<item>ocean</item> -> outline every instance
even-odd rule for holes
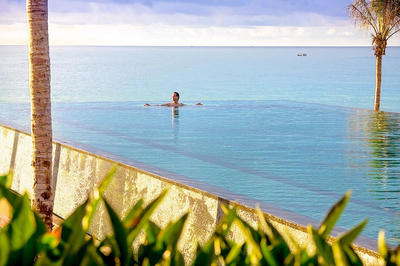
[[[198,101],[251,100],[285,100],[369,109],[373,108],[375,81],[375,59],[371,47],[91,47],[51,46],[52,102],[76,102],[133,101],[162,102],[169,101],[172,91],[180,92],[182,102]],[[0,102],[29,102],[27,46],[0,46],[0,81],[1,95]],[[389,47],[383,59],[383,74],[381,108],[385,111],[400,112],[400,80],[397,73],[400,68],[400,47]],[[306,53],[308,56],[297,56],[298,53]]]
[[[383,75],[381,107],[385,112],[378,113],[372,112],[375,81],[375,61],[371,47],[62,47],[51,47],[53,132],[55,140],[90,151],[94,150],[101,155],[133,165],[148,165],[156,168],[158,173],[175,173],[188,178],[232,191],[232,195],[222,195],[232,200],[241,200],[240,195],[321,221],[331,205],[349,189],[353,191],[352,198],[338,225],[346,230],[367,218],[371,219],[363,232],[364,237],[376,240],[379,230],[385,229],[388,242],[395,245],[400,243],[400,108],[400,79],[397,74],[400,63],[400,47],[389,47],[383,61]],[[29,132],[29,100],[27,46],[0,46],[0,123]],[[154,105],[170,101],[172,91],[178,91],[185,106],[177,109],[157,106],[144,107],[145,102]],[[296,56],[304,52],[308,56]]]

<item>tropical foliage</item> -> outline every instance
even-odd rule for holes
[[[371,33],[373,48],[376,59],[376,83],[374,109],[376,111],[380,109],[381,85],[382,79],[382,57],[385,53],[387,45],[387,41],[400,30],[400,0],[372,0],[368,1],[364,0],[353,0],[351,4],[348,7],[349,14],[351,21],[361,29]]]
[[[191,262],[186,262],[177,247],[188,214],[183,215],[179,220],[161,228],[150,220],[150,216],[168,192],[163,193],[145,207],[140,199],[128,213],[125,218],[120,219],[103,195],[116,169],[113,169],[85,203],[81,206],[57,228],[52,232],[47,232],[44,224],[37,213],[31,210],[27,195],[18,195],[9,190],[10,176],[0,177],[0,196],[8,201],[12,208],[12,218],[9,224],[0,230],[0,265],[162,265],[317,265],[362,265],[362,261],[353,249],[352,244],[365,225],[365,221],[332,242],[327,239],[329,235],[350,197],[350,192],[334,205],[318,229],[310,226],[309,230],[316,248],[311,255],[287,234],[280,234],[259,209],[258,214],[260,221],[256,230],[237,215],[236,208],[223,207],[224,214],[210,239],[202,246],[198,245],[194,258]],[[110,216],[113,232],[101,241],[87,235],[87,231],[97,207],[102,200]],[[382,261],[389,265],[400,265],[400,247],[395,250],[390,250],[385,242],[383,233],[379,237],[379,249]],[[242,243],[237,243],[231,240],[229,233],[234,223],[240,229],[246,240]],[[134,249],[133,243],[140,239],[138,249]]]

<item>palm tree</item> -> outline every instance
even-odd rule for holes
[[[50,78],[50,63],[48,33],[48,0],[27,0],[27,13],[30,37],[29,54],[29,62],[31,106],[31,131],[33,142],[33,154],[32,163],[34,175],[34,180],[32,200],[32,208],[37,210],[45,222],[48,230],[52,230],[53,203],[54,199],[52,196],[51,186],[52,164],[52,132],[51,109]]]
[[[356,26],[371,33],[373,48],[376,59],[376,82],[375,93],[374,110],[379,112],[380,106],[381,87],[382,75],[382,56],[385,55],[385,51],[387,46],[387,41],[400,30],[400,0],[371,0],[367,2],[366,0],[353,0],[351,4],[348,6],[349,16]]]

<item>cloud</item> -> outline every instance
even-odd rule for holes
[[[128,25],[80,25],[70,26],[52,25],[50,28],[50,40],[52,44],[75,45],[101,45],[150,46],[305,46],[309,45],[320,46],[363,45],[369,45],[369,40],[353,34],[346,36],[343,33],[346,28],[337,27],[333,28],[330,35],[326,35],[326,27],[318,27],[260,26],[232,27],[219,27],[215,26],[209,27],[173,26],[161,23],[146,26]],[[64,38],[68,35],[68,39]]]
[[[332,28],[328,29],[325,33],[325,35],[330,35],[330,36],[335,34],[336,30],[337,29]]]
[[[27,18],[26,17],[26,13],[25,2],[23,1],[15,1],[0,0],[0,24],[5,24],[22,23],[26,23]]]
[[[297,1],[260,1],[170,1],[166,0],[160,1],[102,1],[92,2],[59,0],[50,6],[50,20],[55,23],[71,24],[130,24],[141,25],[151,23],[164,23],[172,25],[213,26],[244,26],[249,25],[256,26],[306,26],[326,24],[330,25],[347,20],[343,8],[320,8],[323,5],[299,5]],[[342,14],[336,18],[335,14]],[[305,3],[311,1],[300,1]],[[327,4],[328,7],[334,4]]]
[[[28,43],[28,29],[26,23],[14,23],[12,24],[0,24],[0,45],[24,45]]]
[[[367,45],[371,44],[367,36],[358,34],[350,24],[345,11],[348,0],[327,1],[321,0],[278,0],[199,0],[195,1],[181,0],[98,0],[94,1],[84,0],[57,0],[49,2],[50,44],[81,45],[245,45],[263,46],[296,45]],[[26,24],[25,1],[19,0],[0,0],[0,44],[13,44],[25,44],[27,35]]]
[[[58,0],[49,2],[49,16],[52,22],[72,25],[77,24],[126,24],[167,23],[173,25],[179,25],[204,26],[208,25],[219,26],[247,25],[268,26],[307,26],[325,24],[335,24],[339,21],[347,20],[345,9],[348,0],[327,1],[321,0],[283,0],[279,1],[273,0],[235,0],[199,0],[195,1],[181,0],[159,0],[155,1],[145,0],[98,0],[94,1],[82,0]],[[25,14],[25,1],[19,0],[0,0],[0,24],[26,21]]]

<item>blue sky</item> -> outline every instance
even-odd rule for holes
[[[370,45],[371,41],[367,34],[359,32],[349,21],[346,9],[351,0],[229,0],[99,0],[92,1],[84,0],[49,0],[49,19],[50,43],[54,45],[172,45],[249,46],[311,46]],[[0,44],[27,44],[27,34],[25,0],[0,0]],[[395,37],[388,45],[400,45],[399,37]]]

